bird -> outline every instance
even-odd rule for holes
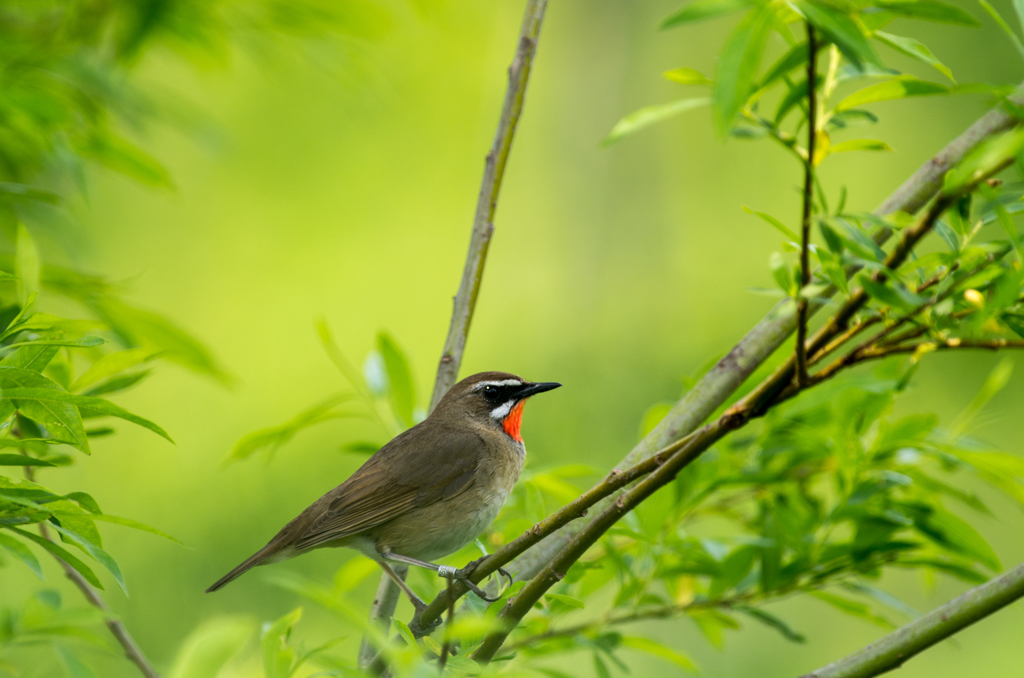
[[[455,383],[425,420],[401,433],[377,451],[345,481],[322,496],[281,529],[265,546],[206,589],[208,593],[218,590],[253,567],[286,560],[318,547],[350,547],[377,562],[407,595],[419,615],[426,606],[395,572],[391,564],[418,566],[435,571],[439,576],[460,579],[484,599],[487,594],[467,579],[475,562],[460,569],[431,562],[454,553],[475,539],[493,522],[508,498],[524,467],[526,449],[520,431],[525,401],[530,397],[562,386],[555,382],[531,382],[510,373],[493,371],[475,374]]]

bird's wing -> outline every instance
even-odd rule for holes
[[[470,432],[433,436],[428,429],[412,437],[410,430],[381,449],[344,483],[323,499],[325,506],[321,515],[313,520],[294,542],[295,549],[303,550],[364,531],[393,519],[411,510],[453,498],[471,486],[476,474],[478,462],[484,443],[475,433]]]

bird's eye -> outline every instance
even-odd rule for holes
[[[498,393],[498,388],[492,385],[487,385],[483,390],[485,397],[490,398],[495,397]]]

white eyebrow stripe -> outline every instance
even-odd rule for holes
[[[475,385],[472,390],[474,391],[479,390],[488,386],[505,386],[522,385],[526,382],[518,379],[508,379],[500,381],[489,381],[481,382]]]
[[[511,411],[516,401],[514,399],[508,401],[491,411],[491,417],[497,420],[503,420]]]

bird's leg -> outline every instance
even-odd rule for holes
[[[455,578],[468,582],[468,578],[475,570],[489,555],[485,555],[472,561],[455,573]],[[503,567],[498,567],[496,571],[501,575],[507,578],[511,587],[514,582],[512,577]]]
[[[464,568],[460,570],[451,566],[443,566],[405,556],[387,550],[380,553],[384,558],[409,565],[417,566],[437,572],[439,576],[444,578],[451,577],[463,582],[470,590],[486,602],[497,602],[498,597],[492,598],[488,596],[486,592],[468,578],[473,569]]]
[[[384,571],[390,576],[408,597],[416,610],[421,613],[428,605],[413,592],[402,578],[398,576],[392,568],[386,562],[378,562]]]

